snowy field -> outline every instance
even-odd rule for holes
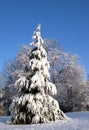
[[[71,113],[69,113],[65,114],[69,117],[71,118],[68,120],[69,121],[58,123],[59,122],[46,124],[28,125],[10,125],[6,124],[7,120],[11,117],[0,117],[0,130],[89,130],[89,112],[75,112]]]

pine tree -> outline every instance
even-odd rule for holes
[[[64,113],[60,110],[58,102],[51,96],[57,94],[56,86],[52,83],[48,80],[50,80],[50,76],[49,71],[50,67],[49,63],[47,59],[47,54],[43,46],[44,41],[43,40],[41,37],[40,29],[40,25],[38,25],[38,26],[32,37],[34,41],[30,44],[34,46],[35,46],[29,55],[29,62],[25,69],[24,76],[18,79],[15,84],[18,88],[18,97],[15,97],[10,107],[11,115],[12,115],[11,118],[10,123],[15,124],[30,124],[43,123],[47,123],[51,121],[55,121],[66,120],[67,118]]]

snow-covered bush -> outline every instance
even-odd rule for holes
[[[29,69],[25,72],[25,76],[21,77],[16,81],[15,86],[19,87],[18,88],[18,96],[14,98],[12,103],[10,107],[10,109],[12,116],[10,122],[10,123],[15,124],[26,124],[43,123],[47,123],[51,121],[55,121],[66,120],[67,118],[64,113],[60,110],[58,103],[54,98],[49,95],[50,94],[54,95],[58,93],[57,92],[56,86],[49,81],[50,79],[49,69],[50,67],[49,63],[47,60],[47,55],[45,50],[42,45],[44,42],[42,38],[41,39],[40,26],[39,24],[32,38],[35,40],[30,44],[35,46],[35,48],[30,52],[29,57],[30,60],[28,64]],[[27,76],[26,74],[27,71]]]

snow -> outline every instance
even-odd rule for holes
[[[46,124],[26,125],[10,125],[6,124],[7,120],[11,117],[1,116],[0,119],[0,130],[89,130],[89,112],[71,112],[73,113],[69,113],[65,114],[69,117],[70,117],[68,121],[60,122],[58,122],[54,123],[54,122]],[[37,118],[39,117],[34,117]]]
[[[43,92],[42,86],[43,88],[45,85],[44,79],[43,75],[39,72],[40,73],[37,73],[32,77],[31,82],[32,82],[30,86],[30,89],[35,89],[36,87],[38,91],[41,91],[41,88]]]
[[[15,86],[19,87],[19,93],[25,86],[27,90],[29,86],[29,80],[26,79],[26,77],[22,77],[16,81]]]
[[[40,70],[41,68],[41,62],[39,60],[35,59],[31,59],[29,63],[30,69],[33,71],[36,69]]]
[[[56,87],[53,83],[49,82],[47,84],[47,88],[48,92],[52,94],[52,95],[56,95],[57,94],[57,90]]]

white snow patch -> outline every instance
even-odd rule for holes
[[[57,94],[57,90],[56,87],[53,83],[49,82],[45,83],[47,84],[46,87],[47,85],[47,90],[50,94],[55,95]]]
[[[1,115],[0,120],[0,130],[89,130],[89,112],[75,112],[71,113],[67,113],[66,115],[71,118],[67,121],[61,122],[54,122],[46,124],[26,125],[10,125],[6,124],[7,120],[11,119],[10,118],[10,117],[3,116],[3,118]],[[34,117],[37,118],[39,117]]]

